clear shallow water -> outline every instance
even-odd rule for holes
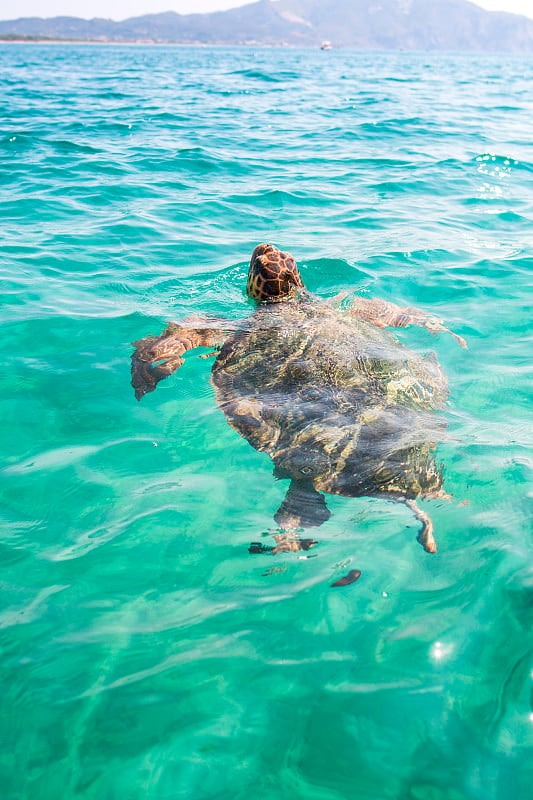
[[[402,800],[525,800],[531,789],[533,576],[531,566],[531,287],[533,199],[531,131],[533,62],[511,58],[234,49],[0,46],[1,275],[4,368],[0,379],[3,448],[0,631],[2,695],[0,770],[5,798],[284,798]],[[267,239],[293,252],[309,288],[323,297],[354,286],[373,296],[424,307],[468,339],[469,350],[415,328],[398,333],[415,350],[436,349],[452,388],[447,414],[451,440],[439,448],[452,504],[431,504],[440,553],[429,557],[415,541],[417,524],[406,508],[379,500],[327,498],[334,515],[321,529],[314,558],[249,556],[247,546],[270,528],[287,483],[273,480],[271,463],[232,431],[215,405],[209,378],[210,362],[191,357],[182,370],[138,404],[129,385],[129,342],[195,310],[238,318],[250,313],[243,286],[252,246]],[[364,573],[354,586],[331,590],[330,584],[352,567]]]

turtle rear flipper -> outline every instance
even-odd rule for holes
[[[401,498],[401,501],[412,510],[417,520],[422,521],[422,526],[417,537],[417,539],[427,553],[437,553],[437,545],[433,533],[433,523],[429,515],[420,508],[414,499]]]
[[[318,527],[328,520],[331,514],[326,505],[324,495],[318,492],[310,482],[292,480],[286,495],[274,517],[275,522],[283,529],[288,530],[304,527]]]
[[[315,490],[311,482],[292,480],[286,495],[274,517],[274,519],[282,531],[274,535],[276,546],[266,546],[259,542],[252,542],[249,548],[249,553],[270,553],[275,555],[284,552],[296,552],[309,550],[318,544],[317,540],[309,538],[302,538],[296,533],[297,529],[311,527],[318,527],[328,520],[331,514],[326,505],[324,496]]]
[[[251,554],[269,554],[276,555],[280,553],[291,552],[297,552],[306,551],[311,549],[318,544],[318,540],[307,538],[303,539],[293,533],[288,533],[275,534],[274,539],[277,545],[264,545],[260,542],[252,542],[247,550]]]

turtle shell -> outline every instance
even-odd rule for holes
[[[316,490],[345,496],[386,495],[413,498],[433,495],[441,489],[443,475],[435,462],[435,444],[444,438],[445,422],[434,411],[443,407],[448,395],[447,381],[433,352],[423,357],[408,349],[390,333],[325,302],[306,297],[276,305],[261,305],[225,343],[213,366],[212,379],[218,403],[230,425],[257,450],[268,453],[274,463],[276,476],[311,481]]]

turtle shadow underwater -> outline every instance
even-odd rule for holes
[[[183,353],[201,346],[214,350],[204,357],[216,356],[211,374],[216,400],[230,425],[257,450],[272,457],[275,478],[291,480],[285,498],[273,517],[279,527],[271,547],[254,541],[249,549],[252,554],[308,550],[318,541],[300,536],[301,529],[318,527],[330,517],[325,495],[333,494],[345,497],[381,497],[406,504],[421,524],[418,540],[429,554],[437,551],[431,516],[419,507],[417,500],[450,498],[444,489],[442,467],[435,460],[436,445],[446,437],[446,422],[437,412],[443,409],[448,397],[448,382],[434,352],[421,356],[405,346],[385,328],[419,325],[432,331],[450,333],[463,348],[467,343],[433,317],[414,307],[403,308],[387,301],[351,296],[347,291],[325,301],[307,292],[293,257],[270,244],[259,244],[253,252],[248,275],[247,294],[258,303],[252,315],[238,321],[195,315],[168,325],[160,336],[148,336],[133,343],[132,382],[137,400],[155,389],[159,381],[174,373],[184,362]],[[359,570],[354,570],[334,585],[345,585],[359,578]]]

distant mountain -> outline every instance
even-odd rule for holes
[[[25,18],[0,22],[0,38],[36,38],[115,42],[147,41],[161,43],[236,44],[284,44],[316,47],[324,40],[330,40],[333,47],[388,50],[478,51],[533,53],[533,21],[525,17],[504,12],[488,12],[466,0],[260,0],[254,3],[222,12],[182,15],[172,12],[147,15],[118,22],[98,18],[86,20],[73,17]]]

